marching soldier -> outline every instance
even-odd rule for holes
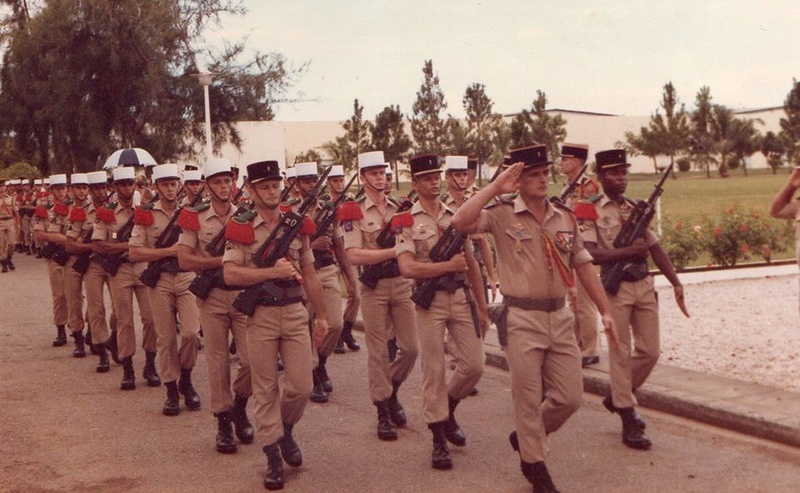
[[[64,269],[64,283],[69,322],[68,323],[75,345],[73,352],[73,357],[82,358],[86,356],[83,331],[85,323],[83,309],[83,273],[73,267],[79,258],[76,254],[86,250],[91,251],[91,246],[78,247],[75,242],[82,226],[87,220],[87,208],[91,205],[91,201],[88,197],[89,193],[88,178],[87,173],[73,173],[70,177],[70,187],[73,197],[73,202],[68,219],[68,224],[64,244],[66,252],[71,255]]]
[[[627,186],[629,164],[624,149],[614,149],[596,153],[597,176],[603,188],[603,194],[590,199],[589,203],[578,208],[578,218],[581,223],[582,238],[587,248],[601,268],[601,273],[615,263],[622,261],[629,262],[617,294],[607,293],[619,338],[619,344],[609,349],[609,374],[611,382],[611,394],[604,399],[603,404],[610,412],[619,414],[623,424],[622,441],[628,447],[641,450],[649,449],[653,445],[644,432],[646,424],[635,410],[636,401],[635,392],[645,382],[655,365],[660,354],[658,304],[652,278],[649,274],[647,260],[649,256],[673,287],[676,300],[683,310],[683,288],[666,253],[660,245],[657,236],[649,229],[629,247],[614,248],[614,240],[636,204],[624,196]]]
[[[254,397],[256,402],[255,417],[258,438],[269,461],[263,484],[269,490],[283,489],[283,460],[293,468],[302,465],[302,452],[292,436],[293,429],[302,416],[312,389],[312,346],[315,350],[325,338],[328,328],[327,316],[322,298],[322,288],[314,268],[314,259],[307,237],[301,234],[292,241],[286,258],[279,259],[272,267],[259,268],[253,258],[273,230],[280,225],[282,218],[279,201],[281,193],[281,176],[278,161],[264,161],[248,165],[246,182],[257,213],[243,223],[235,217],[226,229],[227,246],[223,259],[224,280],[229,285],[250,286],[269,281],[283,293],[278,296],[261,295],[254,313],[247,320],[247,347],[250,358]],[[308,327],[309,316],[302,304],[304,291],[315,312],[313,347]],[[282,360],[284,367],[282,393],[277,370],[278,356]],[[302,275],[302,287],[297,280]]]
[[[2,264],[2,272],[5,273],[15,268],[11,259],[15,245],[16,231],[20,230],[19,226],[20,218],[16,196],[7,194],[7,187],[5,179],[0,179],[0,264]]]
[[[181,205],[189,205],[195,202],[196,196],[204,194],[204,188],[203,171],[196,169],[186,169],[183,173],[183,188],[185,195]]]
[[[535,493],[556,491],[544,461],[548,452],[547,435],[559,429],[581,404],[583,388],[579,353],[574,336],[572,312],[565,305],[565,297],[576,273],[603,314],[603,324],[614,342],[614,322],[600,282],[590,264],[591,258],[580,240],[574,215],[567,209],[555,206],[548,201],[549,161],[544,144],[511,151],[510,161],[514,164],[459,208],[452,220],[453,227],[462,232],[490,232],[494,237],[500,265],[500,285],[503,296],[504,312],[498,321],[498,336],[506,354],[512,376],[512,396],[517,431],[509,437],[513,448],[519,451],[523,475],[533,484]],[[500,199],[498,205],[482,210],[494,197],[519,190],[517,195]],[[548,391],[543,401],[543,385]]]
[[[178,252],[178,243],[159,245],[158,242],[168,242],[170,237],[178,227],[174,215],[178,214],[178,193],[181,187],[180,178],[176,164],[162,164],[154,167],[152,176],[158,199],[151,208],[140,206],[136,211],[133,230],[129,243],[131,260],[135,262],[148,262],[150,268],[155,270],[153,274],[155,283],[149,281],[148,288],[150,305],[155,326],[161,378],[165,382],[167,397],[161,412],[168,417],[180,414],[179,398],[183,395],[185,406],[192,411],[201,407],[200,399],[193,386],[191,375],[197,358],[198,346],[199,316],[195,297],[188,289],[195,273],[180,271],[177,258]],[[180,331],[177,326],[175,316],[176,310],[180,323]],[[154,265],[161,266],[156,270]]]
[[[46,262],[52,295],[54,320],[57,330],[57,335],[53,342],[53,346],[58,347],[66,345],[66,325],[69,321],[64,282],[63,256],[54,258],[59,242],[63,243],[66,230],[68,226],[67,218],[69,214],[67,179],[66,174],[56,174],[49,177],[48,182],[54,201],[51,205],[45,196],[41,197],[42,205],[37,205],[36,212],[35,236],[40,245],[47,243],[49,247]]]
[[[32,227],[33,212],[35,208],[34,203],[34,198],[32,180],[24,179],[22,186],[22,199],[19,210],[20,214],[20,231],[23,250],[27,255],[31,255],[33,250]]]
[[[340,268],[340,275],[344,282],[347,295],[345,306],[343,312],[343,323],[341,333],[334,349],[334,353],[341,354],[345,353],[344,345],[352,351],[360,351],[360,346],[352,334],[352,329],[357,318],[360,303],[357,286],[355,269],[347,261],[348,269]],[[345,194],[345,177],[343,165],[333,165],[332,169],[327,178],[327,188],[330,194],[329,200],[333,202],[337,201],[343,192]],[[341,223],[337,221],[339,227],[341,232]],[[353,197],[348,194],[347,200]],[[340,266],[345,264],[340,261]]]
[[[235,426],[236,435],[243,444],[253,443],[254,432],[246,414],[247,401],[252,394],[251,372],[246,339],[246,316],[231,306],[242,288],[225,284],[221,275],[214,278],[213,286],[204,299],[197,297],[200,319],[205,338],[211,409],[218,421],[218,432],[216,438],[216,450],[221,453],[234,453],[237,449],[233,430]],[[200,272],[220,271],[222,267],[222,249],[217,247],[220,242],[224,247],[224,228],[237,209],[231,202],[233,182],[230,162],[226,159],[212,159],[204,165],[209,201],[195,208],[186,209],[179,220],[182,230],[179,240],[179,250],[178,257],[181,269]],[[238,361],[235,376],[231,379],[231,362],[228,343],[230,333],[237,347]],[[211,249],[218,249],[220,254],[212,253]]]
[[[576,338],[581,352],[583,368],[599,363],[598,333],[599,329],[599,314],[595,306],[591,301],[581,283],[577,281],[575,306],[576,318]],[[588,146],[580,144],[572,144],[564,143],[561,150],[561,166],[567,177],[567,183],[565,189],[576,180],[578,180],[573,192],[566,198],[565,202],[568,207],[575,211],[576,204],[598,194],[600,189],[597,181],[583,173],[582,169],[588,158]]]
[[[481,275],[468,240],[466,249],[447,260],[437,261],[429,256],[450,224],[453,212],[439,200],[441,173],[437,155],[424,155],[410,160],[413,187],[420,198],[409,211],[413,218],[413,226],[403,230],[396,248],[400,270],[404,277],[415,279],[419,287],[421,281],[436,282],[436,287],[429,307],[416,306],[416,326],[426,328],[419,332],[422,369],[423,415],[433,435],[432,467],[436,469],[451,469],[453,463],[446,443],[464,447],[467,439],[455,419],[454,412],[460,401],[468,396],[482,375],[484,359],[482,337],[488,324],[482,290],[472,288],[481,283]],[[457,357],[456,367],[449,380],[445,380],[445,356],[442,342],[446,329],[451,338],[450,349]],[[473,310],[480,314],[477,320],[473,318]]]
[[[136,339],[133,316],[133,298],[135,294],[139,310],[142,327],[142,347],[145,351],[146,361],[143,372],[143,377],[151,387],[161,386],[161,381],[155,368],[156,346],[156,336],[147,288],[138,277],[146,267],[146,263],[131,261],[128,256],[129,247],[128,236],[135,212],[133,204],[135,185],[135,173],[133,167],[118,167],[113,169],[113,177],[116,200],[97,210],[97,216],[92,235],[93,246],[96,252],[102,256],[101,261],[111,277],[110,288],[112,303],[117,320],[117,338],[118,356],[123,365],[123,376],[120,386],[121,390],[135,390],[135,377],[133,365],[133,357],[136,351]]]
[[[404,427],[407,420],[405,412],[398,398],[398,390],[413,369],[419,349],[413,304],[410,299],[412,282],[400,276],[394,248],[394,236],[401,231],[404,225],[402,218],[394,216],[399,206],[396,200],[386,195],[386,170],[388,166],[381,150],[358,154],[359,171],[366,193],[351,214],[342,214],[346,251],[351,264],[362,266],[365,272],[375,272],[370,285],[365,284],[363,273],[361,291],[362,309],[368,353],[368,370],[370,396],[378,412],[377,436],[381,440],[390,441],[398,439],[395,426]],[[389,338],[389,319],[397,341],[398,351],[395,359],[391,363],[387,345]],[[379,245],[377,241],[384,228],[391,233],[391,245]]]

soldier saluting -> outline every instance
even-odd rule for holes
[[[544,145],[510,151],[511,166],[459,208],[450,223],[458,230],[465,233],[488,232],[494,236],[497,248],[504,313],[498,324],[498,332],[508,360],[512,379],[512,397],[517,431],[510,435],[511,444],[520,454],[522,473],[533,484],[535,493],[556,491],[544,461],[548,452],[547,435],[559,429],[581,404],[583,387],[580,354],[574,336],[574,317],[564,302],[568,287],[574,283],[573,272],[578,276],[602,314],[603,324],[613,343],[615,339],[614,322],[601,284],[591,265],[591,256],[583,247],[574,216],[568,209],[553,205],[548,199],[549,161]],[[484,210],[484,206],[497,196],[519,190],[518,194]],[[547,390],[547,397],[542,401],[543,385]]]

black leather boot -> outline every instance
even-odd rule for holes
[[[635,411],[632,406],[627,408],[617,408],[617,411],[621,418],[623,427],[622,434],[622,442],[628,447],[639,450],[648,450],[652,445],[652,443],[638,423],[635,418]]]
[[[332,393],[333,391],[332,381],[327,373],[326,367],[327,357],[319,355],[319,361],[317,371],[323,390],[327,393]]]
[[[2,265],[2,273],[6,273],[9,271],[8,266],[7,260],[2,260],[1,262],[0,260],[0,265]]]
[[[293,425],[285,423],[283,423],[284,430],[284,434],[277,442],[280,449],[281,456],[286,463],[292,467],[298,467],[302,465],[303,457],[300,449],[292,435]]]
[[[614,406],[613,401],[612,395],[608,395],[603,399],[602,404],[609,412],[614,413],[618,413],[619,409]],[[646,430],[646,423],[642,417],[636,412],[634,407],[633,415],[634,419],[642,430]]]
[[[390,397],[387,401],[390,413],[391,420],[396,426],[401,427],[405,426],[407,422],[407,418],[403,408],[398,399],[397,395],[401,382],[392,382],[393,391]]]
[[[56,338],[52,342],[53,347],[59,347],[63,346],[67,344],[66,330],[64,325],[57,325],[57,334]]]
[[[107,350],[105,344],[98,344],[95,345],[99,359],[98,366],[97,364],[96,371],[98,373],[105,373],[109,371],[110,367]]]
[[[98,351],[94,344],[93,345],[93,340],[91,334],[91,328],[87,326],[86,335],[85,333],[84,340],[85,344],[89,349],[90,354],[94,355],[98,355]]]
[[[85,349],[83,333],[79,331],[80,332],[73,332],[72,336],[74,340],[75,347],[71,355],[75,358],[82,358],[86,357],[86,353]]]
[[[249,444],[253,442],[254,438],[254,430],[246,414],[246,409],[248,398],[237,395],[236,394],[231,411],[232,419],[234,425],[237,438],[244,444]]]
[[[309,396],[309,400],[316,403],[327,403],[329,399],[323,388],[322,382],[320,378],[319,373],[317,368],[312,370],[313,387],[311,393]]]
[[[225,411],[220,413],[215,414],[218,422],[218,429],[216,437],[216,448],[217,452],[227,454],[235,453],[237,450],[237,446],[233,436],[232,421],[232,416],[230,411]]]
[[[180,410],[179,401],[180,397],[177,384],[174,380],[173,382],[166,382],[165,384],[167,392],[167,399],[166,399],[162,409],[162,414],[169,416],[176,416],[180,414]]]
[[[338,339],[333,352],[336,354],[344,354],[346,351],[344,346],[344,342],[341,335],[339,339]]]
[[[146,362],[143,371],[143,377],[146,381],[148,386],[153,387],[157,387],[161,385],[161,381],[159,376],[156,370],[155,360],[157,352],[147,351],[146,354]]]
[[[344,321],[340,339],[351,351],[360,351],[360,346],[352,335],[352,331],[353,323],[348,321]]]
[[[540,461],[535,463],[529,463],[522,461],[520,463],[521,469],[523,474],[533,486],[533,493],[559,493],[559,490],[554,485],[544,462]]]
[[[374,404],[376,406],[378,415],[377,428],[377,435],[380,440],[385,441],[395,441],[398,437],[397,432],[392,422],[389,409],[388,400],[382,401],[375,401]]]
[[[428,427],[431,431],[433,435],[433,447],[431,459],[431,464],[432,468],[440,470],[447,470],[453,467],[452,461],[445,434],[445,425],[448,421],[442,421],[428,424]]]
[[[192,369],[181,369],[181,376],[178,383],[178,387],[180,394],[184,396],[184,402],[186,407],[191,410],[198,410],[201,406],[201,402],[199,396],[195,390],[192,383],[191,378]]]
[[[7,262],[8,268],[12,271],[16,270],[15,269],[15,266],[12,260],[12,256],[10,254],[6,262]]]
[[[130,356],[122,360],[123,368],[123,378],[120,386],[121,390],[131,390],[135,389],[135,375],[132,360]]]
[[[445,437],[450,443],[456,446],[461,447],[466,445],[466,437],[456,420],[454,416],[454,412],[460,401],[448,395],[448,400],[449,414],[448,419],[445,423],[444,428]]]
[[[113,361],[118,364],[121,364],[121,360],[119,359],[117,339],[117,334],[115,330],[112,330],[110,334],[109,338],[106,343],[106,346],[111,356]]]
[[[262,449],[267,456],[268,464],[266,473],[264,477],[264,487],[270,491],[283,489],[284,484],[283,471],[283,463],[277,442],[266,446]]]

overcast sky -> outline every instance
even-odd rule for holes
[[[408,116],[420,86],[424,61],[431,58],[448,102],[448,114],[463,116],[461,99],[469,83],[483,83],[498,112],[511,113],[530,107],[538,88],[547,94],[548,107],[625,115],[648,115],[658,107],[663,84],[672,81],[682,102],[690,109],[700,86],[709,85],[714,102],[736,109],[781,106],[794,77],[800,77],[800,1],[619,0],[505,1],[406,0],[290,1],[244,0],[250,12],[244,17],[224,17],[222,29],[209,33],[209,43],[249,36],[248,47],[283,53],[293,64],[311,63],[295,89],[319,101],[279,106],[277,120],[343,120],[353,114],[353,99],[358,98],[370,120],[386,106],[395,103]]]

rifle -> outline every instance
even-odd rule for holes
[[[655,186],[655,189],[646,201],[637,201],[632,212],[613,242],[614,248],[622,248],[630,246],[636,239],[642,236],[647,229],[655,214],[655,205],[658,199],[663,192],[663,185],[672,170],[674,162],[666,170],[663,176]],[[621,261],[601,265],[601,279],[604,289],[612,294],[616,294],[625,274],[640,266],[642,262]]]
[[[273,229],[265,241],[253,255],[253,259],[258,268],[273,267],[279,259],[286,257],[291,244],[300,232],[303,224],[303,219],[313,203],[332,167],[328,167],[318,181],[315,187],[303,201],[296,212],[291,210],[284,213],[279,224]],[[233,307],[249,317],[253,316],[260,299],[265,295],[279,300],[284,295],[284,289],[278,286],[275,280],[268,280],[248,287],[241,291],[232,304]]]
[[[379,280],[385,278],[396,277],[400,275],[399,267],[396,259],[390,259],[379,263],[365,266],[360,274],[359,279],[362,283],[371,289],[375,289]],[[390,220],[381,230],[376,240],[377,245],[381,249],[392,248],[395,244],[395,231]],[[403,200],[394,215],[403,213],[409,210],[413,205],[416,191],[411,191],[405,199]]]
[[[119,268],[127,259],[128,251],[118,253],[103,255],[99,253],[98,258],[103,269],[112,276],[115,276]],[[128,219],[116,233],[116,240],[121,243],[129,241],[134,225],[134,213],[132,213]],[[147,204],[154,204],[158,199],[158,194],[156,193]]]
[[[587,161],[581,169],[579,174],[577,175],[575,179],[571,181],[567,187],[561,194],[559,197],[552,197],[550,202],[559,203],[562,205],[566,205],[566,201],[574,192],[577,188],[582,177],[583,177],[589,166],[589,164]]]
[[[346,193],[354,181],[358,177],[355,174],[346,185],[341,194],[332,202],[327,204],[315,215],[314,220],[316,227],[316,232],[310,237],[311,241],[316,239],[325,234],[336,219],[336,212],[339,206],[346,198]]]
[[[201,271],[192,282],[189,287],[189,291],[200,299],[205,300],[216,285],[223,281],[222,266]],[[206,252],[213,257],[218,257],[222,256],[224,252],[226,223],[221,229],[206,246]],[[240,207],[230,218],[250,210],[251,206]]]
[[[147,286],[154,289],[161,277],[161,273],[165,271],[176,273],[180,270],[178,264],[177,258],[173,256],[169,256],[150,262],[145,270],[140,274],[139,279]],[[177,242],[182,229],[176,223],[183,207],[177,207],[167,225],[160,235],[156,239],[154,247],[158,249],[170,247]],[[188,207],[195,207],[202,198],[202,193],[198,193],[194,198]]]
[[[73,270],[77,272],[82,275],[86,273],[88,269],[91,259],[92,251],[89,251],[78,254],[75,261],[72,266]],[[90,228],[84,235],[81,239],[81,243],[91,243],[91,237],[93,232],[93,228]]]

